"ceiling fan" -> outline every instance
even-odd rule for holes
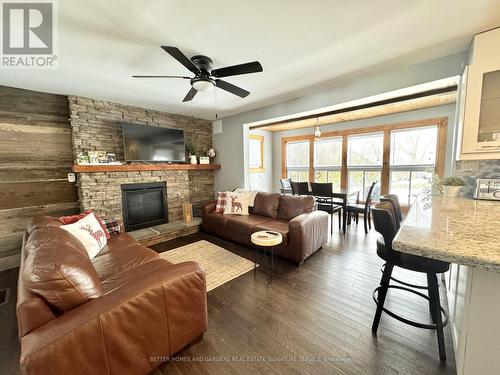
[[[250,92],[218,78],[260,72],[264,71],[261,64],[257,61],[236,65],[215,69],[213,69],[213,62],[209,57],[201,55],[197,55],[190,58],[190,59],[177,48],[169,46],[161,46],[161,48],[196,75],[193,77],[181,76],[137,75],[133,75],[134,78],[172,78],[189,79],[192,87],[184,98],[183,102],[191,101],[195,96],[198,91],[208,91],[216,87],[222,89],[240,97],[244,98],[250,94]]]

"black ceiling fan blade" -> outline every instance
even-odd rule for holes
[[[185,55],[181,52],[178,48],[169,46],[161,46],[162,49],[168,53],[183,65],[189,70],[194,73],[196,74],[200,73],[200,71],[196,65]]]
[[[134,75],[131,77],[136,78],[176,78],[187,79],[191,79],[191,77],[181,76],[160,75],[159,75]]]
[[[254,73],[263,71],[261,64],[257,61],[252,62],[221,68],[212,70],[211,75],[218,78],[245,74]]]
[[[183,101],[183,102],[187,102],[192,100],[198,91],[192,87],[184,98]]]
[[[217,87],[229,92],[242,98],[243,98],[247,97],[250,93],[250,92],[232,84],[222,80],[217,79],[219,80],[216,80],[216,85]]]

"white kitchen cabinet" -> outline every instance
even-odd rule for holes
[[[470,60],[466,77],[466,87],[462,124],[462,129],[459,159],[463,160],[484,159],[500,159],[500,27],[492,30],[476,35],[471,46]]]

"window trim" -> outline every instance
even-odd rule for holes
[[[265,171],[264,160],[265,160],[264,153],[264,143],[265,139],[263,135],[251,134],[249,134],[249,139],[252,139],[260,141],[260,166],[255,168],[250,167],[249,170],[250,173],[262,173]]]
[[[391,169],[390,162],[391,130],[405,129],[437,125],[438,129],[436,147],[436,159],[434,167],[434,172],[443,177],[445,164],[448,117],[439,117],[419,120],[360,128],[343,130],[324,132],[320,138],[342,137],[342,152],[341,179],[341,188],[347,188],[348,182],[348,169],[353,171],[353,167],[347,167],[347,156],[348,136],[369,133],[383,132],[383,153],[382,166],[376,167],[381,170],[380,195],[388,194],[390,186],[390,173]],[[287,173],[286,160],[286,143],[294,141],[304,141],[309,140],[310,144],[309,149],[309,181],[314,181],[314,134],[285,137],[281,138],[281,170],[282,178],[286,178]]]

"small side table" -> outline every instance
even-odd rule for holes
[[[276,232],[272,231],[259,231],[251,234],[251,242],[255,245],[254,270],[254,276],[257,269],[257,253],[259,249],[263,249],[265,260],[266,266],[264,271],[266,274],[268,283],[271,283],[272,279],[271,273],[277,272],[276,271],[274,259],[274,248],[282,243],[283,239],[281,233]],[[267,252],[270,253],[272,272],[269,271],[267,256]]]

